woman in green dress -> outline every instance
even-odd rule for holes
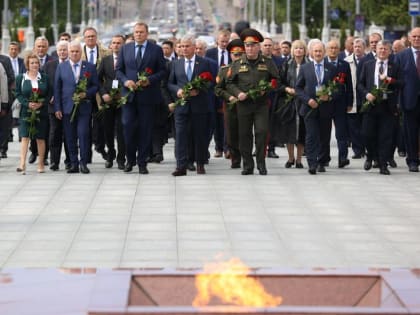
[[[32,138],[36,139],[38,151],[38,173],[45,173],[44,163],[45,151],[46,146],[45,141],[48,130],[48,107],[47,103],[48,87],[48,83],[47,76],[40,72],[40,60],[34,53],[30,53],[25,58],[25,64],[27,72],[17,76],[16,81],[16,96],[20,103],[21,107],[19,122],[19,132],[22,138],[21,141],[20,164],[16,171],[22,174],[26,174],[26,157],[30,140]]]

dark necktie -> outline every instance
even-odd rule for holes
[[[380,63],[379,69],[379,73],[381,76],[384,72],[384,63],[382,60]]]
[[[337,61],[332,61],[332,63],[336,68],[337,66]]]
[[[226,65],[225,56],[225,50],[222,50],[221,55],[220,63],[220,67]]]
[[[88,62],[89,60],[89,63],[94,64],[94,50],[92,50],[94,49],[90,50],[90,54]]]
[[[192,69],[191,64],[192,60],[187,60],[188,63],[187,70],[186,74],[189,81],[191,81],[192,77]]]
[[[417,50],[416,53],[417,57],[416,55],[416,66],[418,75],[420,76],[420,50]]]
[[[138,49],[137,48],[136,63],[138,67],[139,67],[141,63],[142,59],[142,50],[141,52],[143,45],[137,45]]]

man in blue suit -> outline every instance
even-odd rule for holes
[[[196,170],[198,174],[205,174],[204,164],[207,160],[208,142],[208,129],[207,125],[208,105],[209,100],[208,91],[192,89],[185,105],[175,107],[175,120],[176,140],[175,153],[177,162],[177,166],[172,176],[185,176],[188,162],[188,129],[191,125],[191,132],[190,134],[193,138],[193,142],[197,166]],[[195,38],[186,34],[181,40],[182,51],[184,58],[173,61],[168,81],[168,87],[175,99],[186,97],[183,91],[183,87],[192,80],[201,74],[207,72],[211,73],[212,69],[209,59],[195,55]]]
[[[403,85],[401,90],[400,105],[403,112],[403,119],[404,137],[406,144],[406,161],[410,172],[419,172],[419,146],[418,142],[419,138],[420,118],[420,26],[412,29],[409,35],[409,39],[411,43],[411,47],[404,50],[396,55],[395,61],[400,67],[402,77]]]
[[[305,149],[309,168],[308,170],[309,174],[314,175],[318,172],[325,172],[325,166],[328,162],[328,156],[324,155],[325,150],[321,150],[321,144],[326,144],[330,138],[331,127],[331,119],[333,112],[333,102],[336,96],[334,95],[322,95],[317,97],[317,91],[322,89],[322,87],[330,83],[336,75],[337,69],[330,63],[324,61],[325,49],[324,44],[320,41],[316,41],[311,46],[310,52],[313,62],[305,63],[299,72],[296,85],[296,94],[303,104],[299,112],[304,118],[306,130]]]
[[[338,153],[338,167],[342,168],[350,164],[348,157],[348,140],[349,140],[347,124],[347,111],[351,109],[353,101],[353,90],[350,67],[348,62],[338,57],[340,46],[339,42],[336,40],[332,40],[327,43],[327,56],[324,60],[334,65],[337,71],[339,78],[342,82],[338,84],[337,98],[334,103],[334,107],[333,116],[335,128],[335,136],[337,141]],[[322,147],[326,150],[325,155],[327,155],[329,160],[331,159],[330,154],[330,139],[328,139],[327,143],[323,143]],[[331,132],[331,124],[330,126],[330,134]]]
[[[122,120],[124,137],[126,149],[127,162],[124,171],[131,172],[134,165],[138,165],[140,174],[148,174],[147,163],[147,159],[151,150],[155,109],[162,101],[162,97],[160,89],[161,81],[164,78],[166,69],[164,55],[161,47],[147,40],[148,36],[148,25],[141,22],[135,24],[133,31],[135,41],[122,46],[118,56],[116,68],[116,75],[123,87],[123,96],[128,94],[128,102],[122,107]],[[139,79],[139,74],[144,75],[144,80]]]
[[[70,156],[71,167],[67,171],[67,173],[78,173],[80,164],[80,171],[85,174],[90,172],[87,166],[89,155],[89,149],[90,125],[92,109],[92,100],[94,99],[99,87],[99,82],[95,66],[86,61],[81,61],[82,49],[80,42],[71,42],[69,46],[69,60],[63,62],[58,65],[55,76],[54,97],[54,104],[55,114],[57,118],[63,121],[64,132]],[[75,106],[73,96],[76,90],[76,86],[80,84],[81,80],[86,80],[86,92],[79,93],[80,102],[73,121],[70,120]],[[78,143],[80,148],[80,162],[78,156]]]

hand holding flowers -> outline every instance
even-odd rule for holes
[[[367,94],[366,99],[367,99],[363,104],[361,108],[360,112],[366,112],[370,110],[373,106],[375,106],[384,100],[386,100],[389,94],[393,92],[389,89],[389,85],[395,83],[395,79],[391,77],[387,77],[386,75],[381,75],[379,78],[379,86],[377,87],[373,87],[371,91]]]
[[[175,102],[168,105],[170,111],[174,110],[176,106],[184,106],[190,98],[198,95],[201,89],[203,91],[208,89],[210,86],[210,84],[213,80],[213,75],[209,72],[203,72],[192,80],[186,84],[184,86],[177,94],[178,98]]]
[[[72,99],[74,104],[73,109],[71,115],[70,122],[74,122],[73,121],[77,113],[78,107],[79,107],[81,102],[86,98],[87,86],[88,79],[89,79],[91,75],[90,72],[85,72],[83,78],[81,78],[76,86],[75,92],[73,94]]]
[[[40,108],[43,104],[45,98],[41,98],[40,93],[41,93],[39,89],[37,88],[32,88],[31,96],[29,97],[28,102],[28,111],[29,115],[25,118],[29,125],[28,131],[29,135],[29,138],[33,138],[37,133],[38,131],[36,128],[36,123],[40,121],[39,115],[40,113]]]
[[[269,82],[265,80],[260,80],[255,88],[248,90],[247,95],[248,96],[254,101],[265,94],[266,93],[276,88],[277,86],[277,79],[273,79]]]

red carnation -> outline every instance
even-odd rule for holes
[[[275,79],[271,79],[271,87],[274,89],[278,88],[277,87],[277,80]]]
[[[151,68],[147,67],[145,68],[145,72],[149,75],[153,74],[153,70]]]
[[[91,76],[90,72],[85,72],[84,75],[85,78],[89,78]]]
[[[38,93],[38,88],[32,88],[32,92],[34,93]]]
[[[213,78],[211,73],[209,72],[204,72],[200,74],[199,77],[202,78],[202,79],[210,82],[213,81]]]
[[[395,83],[396,80],[395,79],[391,77],[387,77],[384,81],[384,83],[388,85],[391,84]]]

